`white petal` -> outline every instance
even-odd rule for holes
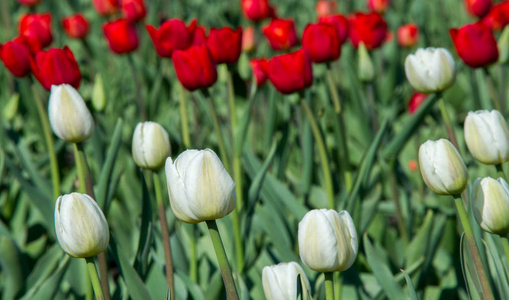
[[[196,223],[200,222],[200,221],[189,208],[189,202],[186,195],[184,183],[182,178],[179,174],[170,156],[166,159],[165,171],[167,182],[168,189],[170,200],[170,204],[175,215],[178,218],[184,222],[189,223]]]

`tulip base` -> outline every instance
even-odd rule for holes
[[[325,284],[326,300],[334,300],[334,273],[332,272],[324,272],[325,280]]]
[[[90,258],[85,258],[89,275],[90,275],[91,282],[94,290],[95,295],[97,300],[103,300],[104,298],[103,292],[101,286],[101,284],[98,276],[93,257],[88,257]]]

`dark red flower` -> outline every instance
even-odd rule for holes
[[[272,19],[269,25],[263,27],[263,33],[268,40],[271,46],[275,50],[287,50],[298,44],[296,32],[294,22],[292,19]]]
[[[250,20],[255,21],[259,21],[264,19],[270,17],[270,6],[267,0],[241,0],[241,5],[242,11],[245,17]]]
[[[208,47],[205,44],[193,46],[185,50],[175,50],[172,56],[175,71],[179,80],[184,87],[190,91],[193,91],[199,89],[207,88],[213,85],[217,79],[217,73],[216,66]]]
[[[312,61],[316,63],[328,62],[336,60],[340,56],[341,50],[341,44],[340,44],[336,26],[332,24],[321,23],[319,24],[308,24],[305,29],[302,38],[302,45],[309,55]]]
[[[62,49],[56,48],[52,48],[47,51],[41,51],[36,54],[34,58],[30,58],[31,69],[34,75],[44,88],[49,91],[51,89],[51,85],[70,84],[75,88],[79,88],[81,78],[81,74],[77,63],[71,50],[66,46]]]
[[[458,29],[450,29],[449,33],[452,39],[459,57],[468,65],[473,68],[482,67],[493,63],[497,61],[499,55],[497,43],[490,28],[479,22],[472,24],[468,24]]]
[[[132,22],[140,21],[141,20],[145,18],[146,14],[146,10],[144,0],[120,0],[120,6],[123,16],[128,20]]]
[[[482,20],[483,24],[484,24],[493,30],[497,31],[503,29],[509,22],[509,1],[504,1],[492,6],[489,12]]]
[[[348,20],[345,16],[338,14],[334,15],[321,17],[319,19],[319,23],[322,23],[333,24],[337,27],[338,36],[340,44],[344,43],[348,37],[349,33],[349,22]]]
[[[357,48],[360,42],[363,42],[367,49],[370,50],[377,48],[382,45],[382,44],[386,38],[387,30],[387,25],[385,21],[379,14],[374,12],[366,14],[358,12],[354,14],[349,16],[350,26],[349,35],[352,42],[355,48]]]
[[[9,41],[2,45],[0,45],[0,58],[3,62],[6,68],[15,76],[19,77],[23,77],[30,72],[30,52],[28,46],[26,45],[23,37],[18,37],[10,41]]]
[[[411,98],[408,104],[408,110],[410,114],[413,114],[421,105],[426,100],[429,95],[420,93],[419,92],[415,92],[411,97]]]
[[[464,0],[467,10],[471,15],[476,16],[480,18],[484,17],[490,11],[491,5],[492,5],[491,0]]]
[[[403,25],[398,28],[397,33],[397,40],[399,45],[403,47],[411,47],[417,44],[419,35],[419,31],[418,27],[415,23],[411,23],[409,24]]]
[[[183,21],[179,19],[166,20],[158,29],[151,25],[146,25],[146,28],[150,36],[158,54],[161,57],[171,57],[173,51],[186,49],[191,45],[194,33],[194,27],[187,27]]]
[[[196,20],[193,20],[190,25],[189,28],[193,27],[192,28],[191,31],[193,32],[192,45],[198,45],[205,44],[207,40],[206,33],[206,28],[202,26],[196,25]]]
[[[99,15],[103,16],[107,16],[112,15],[116,13],[118,8],[118,0],[92,0],[92,3]]]
[[[370,10],[380,14],[384,14],[390,4],[390,0],[367,0],[367,6]]]
[[[268,63],[267,59],[263,58],[259,59],[251,59],[249,63],[252,69],[253,74],[257,84],[257,86],[261,86],[262,85],[267,81],[268,77]]]
[[[243,28],[239,27],[235,30],[227,27],[221,28],[211,28],[207,40],[207,45],[209,49],[216,64],[220,64],[224,63],[231,64],[235,63],[239,58],[241,53],[242,47],[242,29]]]
[[[83,39],[87,35],[89,31],[90,25],[87,19],[83,15],[79,14],[76,14],[71,16],[62,18],[62,26],[65,32],[69,37],[79,39]]]
[[[19,31],[20,35],[24,37],[28,45],[30,50],[33,54],[46,47],[50,45],[53,39],[51,28],[51,14],[47,13],[40,14],[27,14],[22,17],[19,26]]]
[[[305,49],[300,49],[298,51],[273,57],[268,63],[268,77],[271,82],[278,91],[284,94],[290,94],[302,90],[311,86],[313,81],[311,60]]]
[[[35,6],[41,2],[41,0],[18,0],[18,1],[21,5],[25,5],[26,6],[31,7]]]
[[[250,52],[254,50],[256,46],[257,40],[256,42],[256,37],[254,29],[252,26],[247,26],[249,27],[244,28],[242,35],[242,50],[245,52]]]
[[[138,39],[136,31],[135,25],[126,19],[118,19],[118,20],[107,23],[103,25],[103,32],[107,40],[111,50],[116,53],[119,54],[127,53],[135,50],[138,46]]]

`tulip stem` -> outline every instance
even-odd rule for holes
[[[375,95],[374,86],[372,83],[368,83],[365,85],[366,93],[366,99],[368,107],[369,114],[371,118],[373,133],[375,134],[378,132],[379,128],[378,119],[376,111],[375,100]]]
[[[220,151],[221,159],[227,171],[231,171],[230,169],[228,157],[226,150],[219,123],[217,113],[214,106],[212,99],[208,90],[204,89],[203,88],[203,93],[207,101],[211,115],[215,132],[217,137],[219,150]]]
[[[507,237],[505,236],[501,236],[503,247],[504,252],[506,257],[506,259],[508,262],[509,265],[509,241]]]
[[[329,161],[326,150],[324,141],[319,128],[316,120],[306,100],[302,98],[301,101],[301,105],[307,116],[309,120],[313,134],[317,144],[321,161],[324,179],[325,184],[325,188],[327,195],[328,205],[330,209],[335,209],[334,197],[334,193],[331,175],[329,165]]]
[[[182,133],[182,137],[185,148],[189,149],[191,143],[190,140],[189,128],[187,115],[187,111],[185,95],[185,90],[181,83],[177,83],[179,87],[179,93],[180,109],[181,119]]]
[[[501,99],[498,95],[493,78],[487,68],[484,68],[484,71],[487,85],[489,94],[494,108],[503,114],[504,114],[505,109],[504,108],[503,101],[501,101]]]
[[[461,152],[460,151],[454,130],[452,126],[452,122],[451,121],[444,101],[441,93],[440,93],[436,96],[440,99],[439,102],[439,106],[443,121],[446,128],[446,131],[449,139],[459,152]]]
[[[161,228],[161,232],[164,249],[165,262],[166,276],[166,280],[168,285],[170,289],[170,299],[175,299],[174,274],[172,258],[170,239],[170,235],[168,230],[168,226],[166,217],[165,208],[162,195],[160,180],[160,178],[157,172],[153,172],[153,176],[154,186],[157,202],[158,208],[158,212]]]
[[[56,200],[60,195],[60,177],[58,163],[56,155],[54,148],[54,142],[49,123],[48,114],[45,109],[37,91],[34,84],[32,84],[32,91],[41,123],[42,123],[42,127],[47,150],[48,152],[50,164],[50,171],[52,180],[53,194],[53,198]]]
[[[94,261],[93,257],[87,257],[89,258],[85,258],[89,275],[91,280],[95,295],[97,300],[103,300],[104,298],[103,292],[101,286],[97,272]]]
[[[324,272],[325,280],[325,286],[326,296],[326,300],[334,300],[334,273],[332,272]]]
[[[454,200],[457,210],[458,215],[466,237],[468,246],[477,272],[483,293],[486,300],[493,300],[494,298],[493,292],[488,277],[487,272],[483,264],[479,250],[477,246],[473,232],[469,222],[468,217],[461,195],[454,195]]]
[[[503,167],[503,165],[502,164],[499,164],[495,165],[495,166],[499,177],[504,179],[504,181],[506,177],[505,174]]]
[[[214,248],[222,275],[227,295],[227,300],[238,300],[238,296],[237,292],[231,271],[223,245],[221,239],[217,226],[216,220],[208,220],[206,222]]]
[[[136,101],[140,115],[141,120],[143,121],[147,120],[147,113],[146,109],[145,104],[142,97],[141,88],[142,85],[139,79],[136,69],[134,60],[133,55],[129,54],[127,56],[134,82],[134,86],[136,94]]]
[[[339,116],[341,112],[341,105],[339,97],[334,81],[332,71],[332,65],[328,63],[327,68],[327,73],[326,78],[327,76],[327,82],[331,95],[332,100],[333,102],[335,113]]]
[[[85,194],[87,194],[86,187],[86,175],[83,163],[82,155],[84,155],[84,153],[78,148],[78,144],[73,142],[74,157],[76,165],[79,185],[79,192]]]

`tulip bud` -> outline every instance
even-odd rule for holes
[[[462,158],[457,150],[448,140],[442,139],[436,141],[429,140],[420,146],[419,151],[419,164],[422,176],[427,186],[434,192],[440,195],[454,195],[462,193],[468,184],[468,173]]]
[[[426,94],[444,91],[454,83],[455,79],[455,63],[449,51],[443,48],[428,48],[424,49],[420,48],[413,54],[408,55],[405,61],[405,70],[406,76],[410,84],[418,91]]]
[[[165,168],[170,199],[170,204],[175,215],[182,221],[188,223],[195,223],[222,218],[229,214],[234,209],[235,205],[234,182],[224,167],[221,161],[213,151],[209,149],[203,150],[187,150],[180,154],[174,163],[171,158],[167,158]]]
[[[108,224],[103,213],[95,201],[89,196],[85,194],[74,193],[61,196],[57,199],[55,209],[55,228],[58,241],[63,250],[69,255],[76,258],[83,258],[92,257],[104,251],[108,245],[110,236]]]
[[[242,36],[242,51],[247,52],[251,52],[255,49],[257,42],[254,28],[251,26],[249,26],[244,29]]]
[[[121,54],[132,52],[138,48],[139,42],[136,30],[135,24],[126,19],[120,19],[113,21],[109,22],[103,25],[103,32],[108,42],[110,48],[114,53]]]
[[[493,165],[501,164],[509,160],[509,130],[506,122],[501,114],[496,110],[489,111],[484,110],[473,112],[469,112],[465,120],[464,127],[465,141],[470,152],[474,158],[484,164]]]
[[[69,37],[79,39],[84,39],[88,33],[90,28],[89,21],[81,14],[76,14],[71,16],[62,18],[62,26],[65,32]]]
[[[498,62],[504,64],[506,64],[509,60],[509,27],[505,27],[500,36],[497,43],[497,46],[499,50],[499,58]]]
[[[375,69],[369,54],[366,48],[362,42],[359,44],[358,51],[358,75],[360,80],[364,82],[372,82],[375,78]]]
[[[48,105],[49,121],[54,132],[58,137],[67,142],[76,143],[87,140],[94,132],[94,122],[93,118],[80,94],[71,86],[67,84],[57,85],[53,85],[51,88],[51,92]]]
[[[98,72],[95,77],[95,79],[92,94],[92,104],[95,110],[99,112],[103,111],[106,105],[106,98],[103,84],[102,75]]]
[[[358,243],[356,230],[352,219],[347,211],[338,212],[334,210],[320,209],[316,209],[308,212],[300,222],[298,230],[298,241],[301,260],[311,269],[318,272],[328,272],[343,271],[349,268],[355,260],[358,252]]]
[[[302,299],[304,300],[311,299],[310,294],[310,284],[301,266],[295,262],[288,263],[282,263],[275,265],[264,267],[262,273],[262,280],[265,296],[267,300],[292,300],[297,299],[297,283],[298,275],[300,275],[300,284],[302,288]]]
[[[473,211],[476,220],[482,229],[493,234],[505,234],[509,233],[509,186],[505,180],[499,177],[497,180],[488,177],[482,179],[478,178],[474,183],[473,191],[474,195]]]
[[[372,50],[381,46],[387,38],[387,32],[388,26],[384,18],[375,12],[369,13],[364,13],[358,12],[349,16],[349,38],[356,49],[362,41],[368,50]]]
[[[399,45],[403,47],[412,47],[417,44],[419,35],[419,31],[418,27],[415,23],[411,23],[409,24],[403,25],[398,28],[397,33],[397,40]]]
[[[3,106],[2,113],[3,117],[8,121],[12,121],[16,115],[18,110],[19,104],[19,100],[20,96],[18,93],[14,93],[9,99],[4,107]]]
[[[428,95],[417,92],[415,92],[411,97],[411,98],[408,104],[408,110],[410,114],[413,114],[425,101],[428,97]]]
[[[216,65],[208,48],[205,44],[193,46],[185,50],[177,50],[173,52],[172,59],[177,77],[183,86],[190,91],[207,88],[213,85],[217,80],[218,75],[217,72]]]
[[[160,169],[164,165],[166,158],[170,155],[171,149],[168,135],[165,129],[160,124],[153,122],[140,122],[136,127],[133,135],[132,148],[133,159],[138,166],[145,169],[156,170]]]

